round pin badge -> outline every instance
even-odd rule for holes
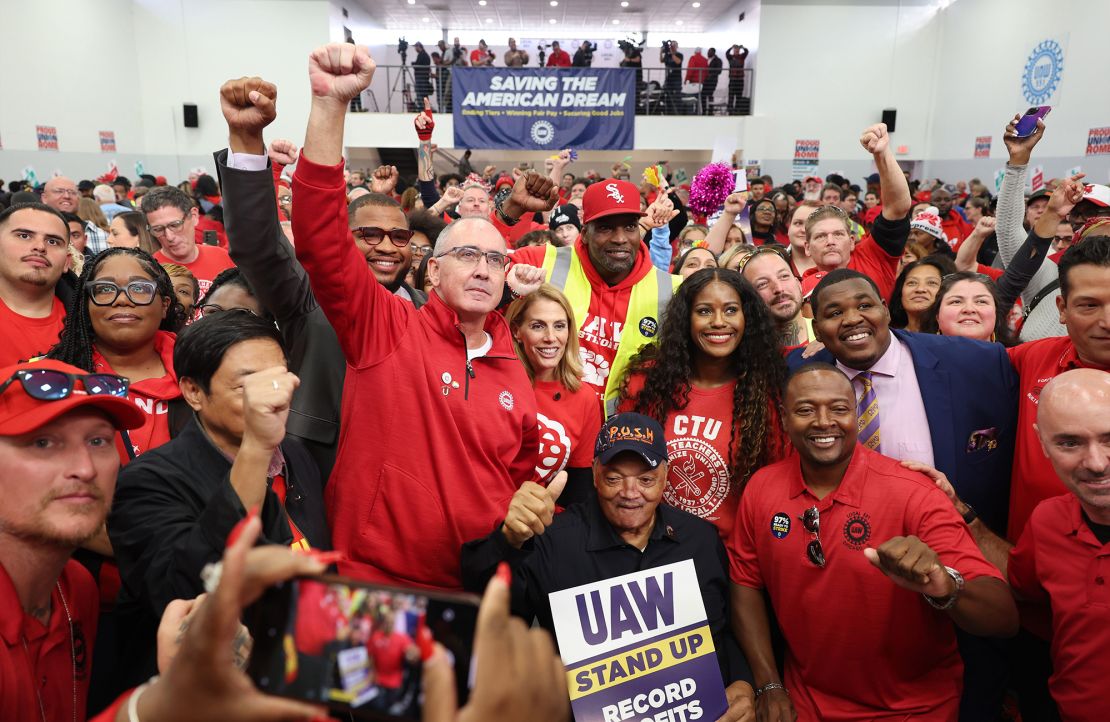
[[[791,520],[788,514],[780,512],[773,515],[771,522],[771,532],[774,537],[778,539],[783,539],[789,534],[791,526]]]

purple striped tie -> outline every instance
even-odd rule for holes
[[[880,445],[880,428],[879,405],[872,381],[872,373],[868,371],[858,374],[855,379],[861,387],[861,392],[857,403],[859,442],[865,445],[869,449],[878,450]]]

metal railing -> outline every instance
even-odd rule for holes
[[[739,76],[733,78],[727,65],[718,72],[715,82],[685,83],[688,77],[692,80],[709,79],[709,71],[702,68],[690,69],[684,66],[681,70],[656,67],[639,69],[627,68],[628,72],[637,74],[635,115],[720,115],[751,115],[754,71],[749,68],[739,70]],[[378,65],[372,85],[351,103],[350,112],[416,113],[423,108],[423,93],[428,90],[436,113],[451,113],[452,87],[449,68],[430,66],[430,70],[416,69],[410,65],[396,66]],[[498,67],[497,71],[511,73],[518,69]]]

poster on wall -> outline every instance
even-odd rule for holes
[[[1020,81],[1021,99],[1018,106],[1055,106],[1059,104],[1069,34],[1065,32],[1050,37],[1038,39],[1031,44],[1026,54]]]
[[[565,665],[573,713],[577,722],[610,722],[614,720],[716,720],[728,709],[721,674],[693,560],[684,561],[551,593],[549,597],[560,654]]]
[[[37,146],[39,150],[52,150],[56,151],[59,149],[58,142],[58,136],[56,127],[50,126],[36,125]]]
[[[795,143],[795,149],[792,167],[792,180],[801,180],[807,176],[816,174],[819,157],[820,140],[804,140],[798,139]]]
[[[1097,127],[1089,130],[1086,152],[1086,156],[1110,154],[1110,127]]]
[[[975,139],[974,156],[976,158],[989,158],[991,149],[992,140],[992,136],[980,136]]]
[[[116,152],[116,143],[114,131],[99,131],[99,140],[101,152]]]
[[[1045,187],[1043,166],[1038,165],[1033,168],[1030,178],[1032,192],[1036,192]]]
[[[612,68],[561,68],[554,72],[535,69],[514,69],[510,72],[478,68],[459,68],[452,71],[453,92],[454,146],[459,148],[553,150],[568,148],[579,150],[631,150],[634,144],[635,74]]]

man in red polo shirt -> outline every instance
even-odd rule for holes
[[[980,636],[1010,636],[1018,630],[1018,614],[1012,598],[997,570],[986,562],[952,505],[929,478],[857,443],[856,393],[845,375],[829,364],[812,364],[799,369],[789,380],[784,398],[783,423],[799,455],[756,472],[745,490],[729,549],[733,627],[753,672],[760,718],[790,720],[794,711],[803,721],[899,719],[957,720],[964,668],[957,649],[954,625]],[[780,680],[771,646],[764,593],[766,589],[786,642],[785,684]]]
[[[1067,250],[1060,259],[1058,265],[1060,292],[1057,302],[1061,322],[1066,326],[1068,335],[1032,341],[1009,349],[1010,359],[1020,377],[1019,414],[1015,457],[1013,466],[1007,539],[1018,540],[1034,508],[1045,499],[1066,493],[1067,489],[1058,479],[1043,451],[1034,426],[1041,391],[1052,378],[1072,368],[1091,368],[1110,371],[1110,235],[1091,235]],[[1108,230],[1095,232],[1110,234]]]
[[[1110,587],[1105,578],[1110,577],[1110,458],[1105,443],[1110,434],[1110,374],[1090,368],[1066,371],[1049,382],[1040,394],[1035,433],[1056,477],[1069,492],[1041,502],[1033,512],[1016,546],[997,536],[979,522],[972,521],[971,529],[985,556],[1008,576],[1014,595],[1038,612],[1050,608],[1053,672],[1048,686],[1063,718],[1073,722],[1100,722],[1106,718],[1105,681],[1110,670],[1104,651],[1110,643]],[[969,510],[943,478],[939,484],[947,491],[961,514]],[[1025,623],[1041,621],[1037,619],[1022,619]]]
[[[837,205],[824,205],[808,216],[805,226],[806,237],[804,250],[815,266],[804,273],[829,272],[838,268],[850,268],[866,274],[875,281],[883,299],[889,299],[895,283],[898,267],[909,233],[909,213],[911,206],[909,187],[889,144],[889,136],[885,123],[868,127],[860,137],[861,145],[872,154],[879,173],[883,206],[868,235],[856,244],[851,218]]]
[[[202,297],[206,293],[213,280],[221,271],[235,266],[228,253],[221,247],[203,244],[203,234],[197,227],[199,216],[193,201],[176,187],[167,186],[153,189],[142,197],[141,207],[152,236],[161,244],[161,249],[153,255],[161,263],[172,263],[184,266],[190,270],[198,282]]]
[[[114,491],[119,462],[113,439],[119,430],[142,426],[143,413],[127,399],[124,380],[103,378],[94,384],[80,369],[55,361],[8,366],[0,371],[0,464],[4,502],[0,507],[0,651],[0,720],[84,720],[99,610],[98,591],[91,575],[70,555],[102,530]],[[66,388],[69,394],[59,400],[37,399],[56,397]]]

